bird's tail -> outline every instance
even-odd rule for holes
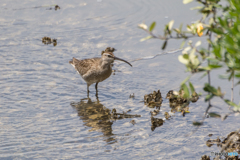
[[[78,60],[77,59],[73,57],[72,60],[71,60],[68,62],[72,65],[74,65],[74,61]]]
[[[74,62],[75,58],[73,56],[72,60],[69,61],[69,65],[70,63],[75,69],[75,63]]]

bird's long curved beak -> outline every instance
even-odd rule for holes
[[[128,64],[132,67],[132,65],[128,62],[127,61],[122,59],[115,56],[114,55],[114,60],[119,60],[124,62]]]

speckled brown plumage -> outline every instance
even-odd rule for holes
[[[86,82],[87,84],[87,89],[89,93],[89,86],[94,83],[96,83],[96,87],[95,85],[96,91],[96,95],[97,93],[97,87],[98,83],[103,81],[109,77],[111,75],[112,71],[112,64],[114,61],[115,60],[119,60],[123,61],[127,63],[131,66],[132,65],[128,62],[115,56],[114,55],[113,53],[116,49],[108,47],[104,50],[106,51],[102,51],[102,57],[100,58],[95,58],[80,60],[74,58],[70,61],[69,62],[78,72],[81,76]]]
[[[94,83],[101,82],[106,79],[111,75],[112,71],[111,65],[105,64],[104,66],[102,59],[100,58],[95,58],[89,59],[79,60],[75,58],[73,58],[69,63],[73,65],[74,67],[85,81],[86,81],[89,86]]]

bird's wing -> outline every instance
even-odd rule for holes
[[[79,60],[73,57],[74,58],[70,61],[69,62],[79,73],[82,77],[83,76],[89,71],[90,71],[93,66],[95,66],[94,64],[98,63],[96,62],[99,61],[100,58],[95,58],[89,59]]]

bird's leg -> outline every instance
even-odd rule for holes
[[[89,89],[89,85],[87,83],[87,95],[89,99],[89,91],[90,93]]]
[[[98,81],[95,86],[96,92],[96,96],[98,99],[98,91],[97,87],[98,85]]]

